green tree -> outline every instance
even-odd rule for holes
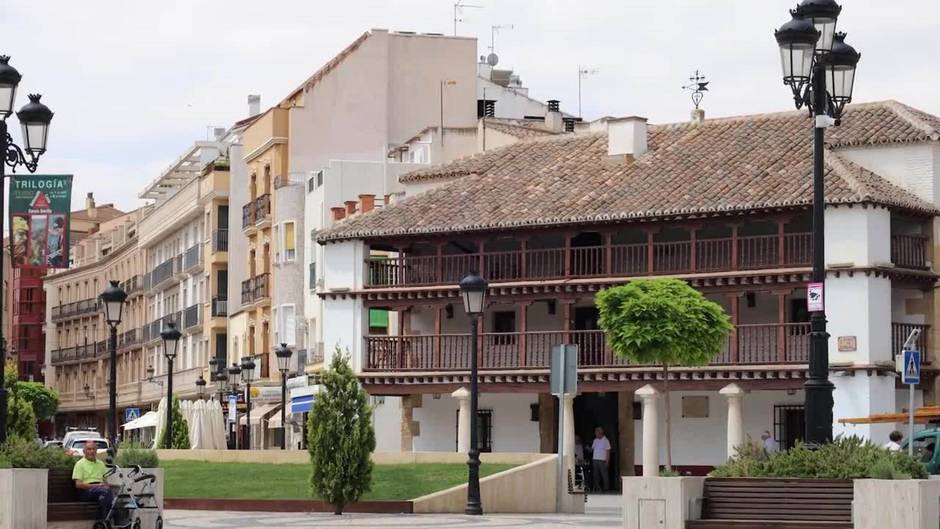
[[[635,280],[625,285],[605,289],[595,297],[599,312],[599,325],[605,332],[609,346],[615,354],[637,364],[662,365],[664,380],[664,392],[666,412],[666,466],[671,469],[671,419],[668,380],[669,366],[703,366],[712,361],[722,350],[731,327],[730,320],[720,305],[708,300],[699,292],[681,280],[665,279]]]
[[[47,387],[41,383],[37,382],[18,381],[15,386],[15,390],[19,396],[31,404],[37,419],[40,420],[51,418],[56,412],[59,404],[59,397],[57,392],[53,389]]]
[[[171,415],[172,428],[173,432],[171,442],[171,449],[190,449],[189,431],[187,423],[181,412],[179,400],[174,395],[172,399]],[[157,444],[158,449],[165,447],[165,442],[166,430],[165,425],[161,425],[161,429]]]
[[[373,464],[370,457],[376,446],[375,434],[372,425],[372,410],[367,401],[367,396],[349,365],[347,355],[337,348],[329,368],[321,376],[323,391],[317,394],[308,421],[308,443],[312,466],[311,487],[313,494],[333,505],[335,514],[341,514],[346,505],[356,501],[371,488]]]
[[[4,375],[3,382],[8,392],[8,406],[7,427],[9,436],[24,439],[31,442],[37,437],[36,420],[36,414],[30,402],[20,393],[24,383],[18,380],[16,363],[10,359],[4,367]]]

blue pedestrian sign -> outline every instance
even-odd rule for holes
[[[921,353],[917,351],[904,350],[903,353],[902,383],[907,384],[917,384],[920,382],[921,362]]]
[[[137,419],[140,417],[140,408],[125,408],[125,413],[124,422],[127,423]]]

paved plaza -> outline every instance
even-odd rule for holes
[[[460,528],[471,527],[508,528],[516,527],[543,528],[565,527],[602,528],[622,527],[621,496],[590,496],[584,515],[528,514],[486,515],[480,517],[460,515],[415,515],[363,514],[353,513],[340,516],[324,513],[286,513],[195,511],[169,510],[165,512],[168,529],[259,529],[307,527],[334,527],[355,528],[406,527],[414,529]]]

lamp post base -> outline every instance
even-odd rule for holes
[[[470,451],[467,463],[469,472],[468,489],[468,496],[464,514],[471,515],[482,515],[483,513],[480,495],[479,476],[479,469],[480,465],[479,452],[476,447],[472,447]]]

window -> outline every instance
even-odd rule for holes
[[[493,452],[492,442],[493,426],[493,412],[489,409],[479,409],[477,413],[477,431],[479,452]],[[456,413],[456,429],[459,433],[459,409]],[[454,439],[457,439],[456,434]]]
[[[294,261],[296,257],[295,223],[291,221],[284,223],[283,236],[284,234],[284,242],[283,246],[284,250],[284,259],[287,261]]]
[[[369,308],[369,335],[387,335],[389,323],[388,310],[379,308]]]
[[[803,405],[774,405],[774,438],[778,443],[780,450],[785,450],[793,447],[796,441],[803,439],[805,428],[805,417]]]
[[[514,344],[516,340],[515,335],[510,333],[515,333],[516,329],[516,315],[515,311],[498,311],[493,313],[492,332],[497,333],[508,333],[502,336],[498,335],[493,337],[494,341],[494,345],[503,345]]]
[[[293,346],[296,342],[296,330],[295,307],[292,303],[288,305],[282,305],[279,310],[275,320],[275,336],[276,334],[275,342],[279,343],[283,342]]]
[[[316,279],[317,281],[316,270],[316,262],[310,262],[309,265],[309,290],[316,290],[317,286]]]

